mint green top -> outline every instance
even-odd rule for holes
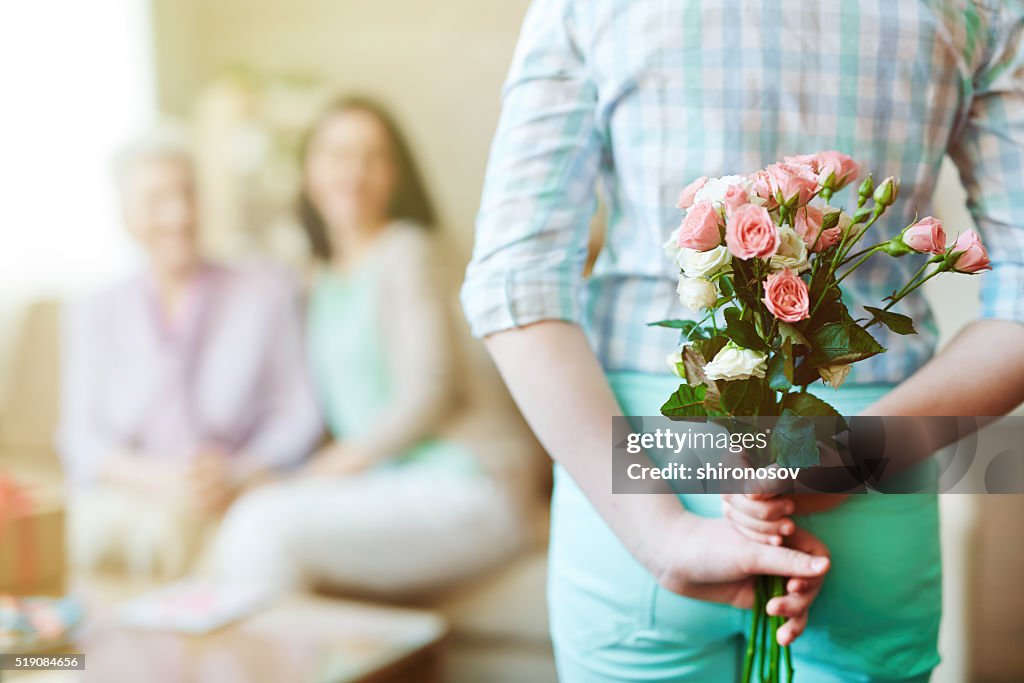
[[[384,264],[372,261],[346,275],[332,271],[320,273],[311,292],[308,320],[309,353],[324,418],[333,437],[340,441],[366,441],[373,445],[379,434],[382,441],[392,436],[382,436],[379,430],[402,430],[399,418],[388,424],[388,412],[402,386],[401,378],[393,377],[387,355],[390,347],[381,327],[380,278]],[[437,464],[463,471],[475,470],[475,461],[461,445],[425,436],[395,453],[386,453],[380,464],[393,466],[412,462]]]

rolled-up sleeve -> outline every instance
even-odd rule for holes
[[[1007,15],[992,33],[991,56],[974,78],[973,93],[967,119],[950,146],[950,155],[957,166],[968,195],[968,206],[991,257],[992,271],[982,275],[981,308],[980,317],[1024,322],[1024,17]]]
[[[595,207],[595,187],[602,146],[595,124],[597,88],[588,76],[571,2],[564,0],[534,1],[527,14],[504,89],[502,111],[492,147],[477,224],[474,250],[462,291],[463,307],[475,335],[482,336],[544,320],[580,321],[579,293],[587,250],[589,223]]]

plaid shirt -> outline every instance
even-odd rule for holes
[[[680,189],[697,176],[749,172],[787,155],[833,148],[848,153],[881,178],[890,174],[902,179],[900,199],[865,239],[889,239],[918,214],[927,215],[943,156],[950,154],[968,191],[970,209],[992,258],[994,270],[983,276],[981,317],[1024,320],[1024,13],[1016,2],[913,0],[670,0],[537,0],[529,9],[504,90],[503,110],[493,144],[478,221],[476,243],[463,290],[464,308],[477,336],[551,319],[581,323],[606,369],[665,373],[664,359],[679,341],[675,331],[645,326],[653,320],[690,316],[674,294],[678,273],[660,247],[682,218],[675,205]],[[895,308],[915,318],[919,336],[897,336],[875,327],[872,331],[889,352],[856,365],[851,382],[900,382],[933,354],[938,333],[925,298],[915,292]],[[896,259],[876,256],[843,283],[853,316],[903,285],[922,262],[917,255]],[[590,278],[582,273],[598,185],[609,213],[605,243]],[[851,187],[831,203],[854,208]],[[946,226],[952,236],[970,226]]]

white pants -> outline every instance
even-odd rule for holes
[[[338,479],[298,479],[262,487],[241,498],[227,513],[213,548],[212,569],[216,578],[283,591],[320,583],[334,589],[378,596],[402,597],[456,583],[511,555],[520,545],[524,537],[521,520],[505,492],[485,476],[442,471],[426,466],[411,465]]]

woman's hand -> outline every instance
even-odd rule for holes
[[[753,541],[781,547],[784,537],[791,535],[797,527],[789,517],[795,510],[795,503],[788,498],[767,494],[722,494],[723,516],[742,534]]]
[[[789,516],[796,514],[808,514],[826,511],[838,506],[848,498],[848,494],[803,494],[787,496],[778,496],[770,494],[722,494],[723,514],[743,535],[755,541],[778,546],[783,544],[785,537],[792,535],[797,527]]]
[[[311,476],[328,477],[336,477],[347,476],[367,470],[372,466],[373,460],[369,454],[355,447],[338,442],[331,442],[315,453],[303,469],[303,473]]]
[[[660,534],[664,554],[648,567],[665,588],[681,595],[702,600],[727,603],[740,608],[751,609],[754,601],[754,575],[778,575],[791,577],[786,586],[786,595],[772,599],[767,606],[768,614],[786,617],[787,621],[778,631],[778,640],[781,645],[791,644],[806,628],[808,611],[819,591],[829,566],[828,549],[820,540],[804,530],[794,529],[787,539],[789,547],[778,547],[755,541],[738,531],[732,523],[725,520],[702,518],[686,513]]]
[[[217,514],[223,512],[234,499],[239,491],[232,472],[230,457],[222,449],[210,448],[193,457],[185,468],[181,485],[186,504],[205,514]]]

